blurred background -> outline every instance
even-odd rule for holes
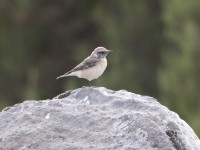
[[[114,51],[113,53],[108,56],[108,67],[104,74],[97,80],[92,83],[96,86],[103,86],[115,90],[125,89],[134,93],[151,96],[157,99],[171,110],[177,112],[193,129],[200,137],[200,82],[199,78],[200,70],[200,1],[196,0],[171,1],[151,0],[90,0],[5,0],[1,0],[0,5],[0,111],[4,108],[26,100],[49,99],[65,91],[81,87],[88,84],[86,80],[73,77],[57,80],[56,77],[71,69],[86,57],[98,46],[103,46]]]

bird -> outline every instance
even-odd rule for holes
[[[75,76],[79,78],[83,78],[89,81],[90,86],[91,85],[91,81],[95,79],[96,79],[102,75],[105,70],[107,66],[107,61],[106,56],[113,50],[109,50],[103,47],[99,47],[95,48],[93,52],[92,52],[90,56],[89,56],[85,59],[79,64],[76,67],[62,75],[56,78],[58,79],[70,76]]]

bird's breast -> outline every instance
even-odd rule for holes
[[[106,58],[102,58],[96,65],[90,68],[83,70],[82,69],[81,77],[86,79],[90,81],[96,79],[100,76],[102,75],[105,70],[107,66],[107,62]]]
[[[100,59],[99,63],[100,67],[104,68],[104,71],[107,66],[107,59],[105,58],[101,59]]]

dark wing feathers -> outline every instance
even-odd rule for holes
[[[57,79],[65,77],[69,74],[75,71],[77,71],[87,69],[96,65],[99,61],[99,59],[94,57],[89,57],[87,58],[81,63],[75,67],[75,68],[68,72],[63,75],[62,75],[58,77],[57,78]]]
[[[87,69],[96,65],[99,61],[99,59],[94,57],[89,57],[91,58],[86,58],[83,62],[76,66],[75,68],[65,74],[68,74],[72,72],[82,70]]]

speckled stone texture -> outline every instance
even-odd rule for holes
[[[186,122],[180,119],[178,115],[159,103],[156,99],[147,96],[143,96],[128,92],[124,90],[116,91],[109,90],[101,87],[84,87],[64,93],[51,100],[33,101],[34,100],[24,102],[3,110],[0,114],[0,150],[200,150],[200,141],[191,128]]]

